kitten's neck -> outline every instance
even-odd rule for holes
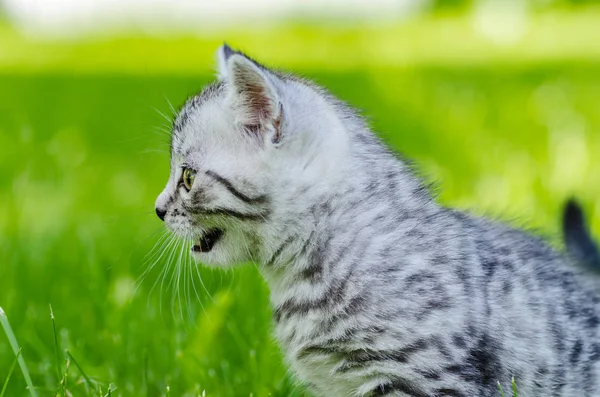
[[[277,223],[285,227],[271,232],[261,256],[261,270],[271,289],[271,300],[274,305],[299,294],[308,297],[318,295],[320,286],[344,276],[343,263],[361,255],[363,251],[377,249],[372,241],[385,234],[401,232],[414,226],[414,214],[434,213],[438,209],[418,180],[412,176],[405,165],[380,147],[374,140],[370,145],[363,141],[360,147],[363,151],[355,154],[352,163],[344,177],[338,178],[336,183],[308,187],[303,191],[293,192],[288,199],[295,210],[281,216]],[[321,190],[327,185],[327,191]]]

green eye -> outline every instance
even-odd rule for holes
[[[193,170],[186,167],[183,171],[183,178],[182,176],[183,183],[185,187],[188,191],[191,190],[193,184],[195,179],[196,171]]]

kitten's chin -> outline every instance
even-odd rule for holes
[[[247,251],[241,248],[246,245],[239,239],[235,231],[226,231],[222,229],[215,228],[206,231],[190,248],[191,255],[197,262],[210,267],[231,267],[248,260],[245,254]]]
[[[197,240],[191,248],[191,253],[193,258],[202,263],[209,266],[223,266],[222,259],[223,254],[219,252],[221,247],[217,247],[222,244],[220,242],[223,238],[225,233],[222,229],[216,228],[208,230],[200,237]]]
[[[217,228],[213,228],[204,233],[192,247],[192,251],[198,253],[210,253],[218,242],[223,236],[225,232],[221,229]]]

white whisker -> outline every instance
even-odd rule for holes
[[[170,123],[172,122],[172,118],[168,116],[160,110],[157,108],[153,108],[157,113],[163,117],[166,121]]]
[[[207,314],[204,308],[204,306],[197,290],[194,279],[193,269],[196,265],[191,255],[188,254],[187,258],[186,258],[188,266],[189,266],[189,276],[195,296],[198,302],[199,302],[204,313]],[[200,279],[200,281],[202,281],[200,277],[199,272],[198,275]],[[190,244],[193,244],[193,241],[191,241]]]
[[[162,244],[160,249],[158,250],[159,254],[157,258],[153,262],[151,266],[149,266],[148,272],[156,266],[160,261],[169,251],[172,246],[175,242],[175,239],[173,235],[167,232],[167,237],[166,241]],[[165,264],[161,270],[158,278],[154,282],[149,292],[148,297],[148,305],[149,303],[149,299],[157,284],[161,274],[165,271],[165,267],[169,264]]]
[[[174,107],[171,102],[168,98],[169,97],[164,96],[164,98],[169,106],[169,107],[171,110],[171,111],[174,118],[176,116],[178,112],[177,111]]]
[[[183,322],[184,318],[183,311],[183,302],[181,298],[181,282],[182,274],[185,270],[183,269],[182,260],[183,251],[185,247],[186,243],[186,239],[181,239],[180,242],[181,242],[179,250],[179,253],[176,264],[176,269],[174,291],[172,291],[177,293],[173,295],[173,302],[172,300],[173,306],[176,295],[179,307],[180,318]],[[184,296],[185,294],[185,280],[184,282]]]
[[[142,261],[144,265],[151,263],[150,265],[146,267],[140,276],[138,277],[134,291],[134,294],[136,294],[141,285],[143,281],[155,266],[160,258],[160,256],[164,250],[164,246],[168,243],[170,235],[165,229],[162,234],[155,243],[153,247],[144,257]]]
[[[185,280],[187,288],[186,292],[188,308],[188,317],[191,322],[194,318],[194,314],[192,302],[192,298],[190,288],[190,283],[195,295],[203,310],[202,302],[198,294],[195,284],[192,269],[193,264],[191,258],[190,252],[190,248],[193,243],[193,238],[189,236],[186,242],[186,248],[187,250],[185,254],[184,261],[186,280]]]
[[[164,267],[163,267],[160,278],[161,282],[159,294],[159,298],[160,312],[162,313],[163,292],[165,289],[165,281],[168,274],[171,270],[171,266],[172,260],[177,248],[178,243],[178,239],[173,235],[173,244],[169,246],[170,253]]]

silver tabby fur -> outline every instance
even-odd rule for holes
[[[213,266],[229,266],[246,261],[255,261],[270,286],[275,332],[293,372],[318,396],[453,396],[498,396],[498,381],[507,391],[514,376],[521,396],[600,396],[599,294],[595,275],[529,233],[437,205],[403,160],[384,146],[353,111],[320,88],[298,78],[268,69],[225,45],[219,51],[219,81],[187,101],[174,123],[171,150],[171,175],[155,206],[169,229],[179,236],[200,241],[209,230],[220,229],[224,233],[209,252],[190,252],[198,262]],[[181,183],[183,167],[196,170],[196,178],[190,192]],[[577,237],[570,242],[577,252]]]

